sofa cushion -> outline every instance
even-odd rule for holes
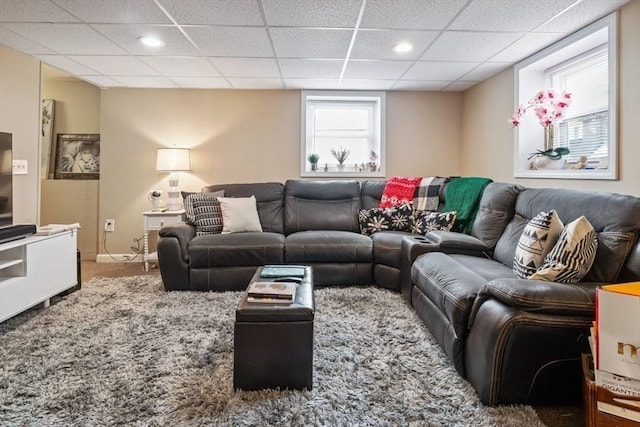
[[[416,189],[420,183],[422,178],[420,177],[400,177],[396,176],[386,183],[378,208],[387,208],[409,203],[412,203]]]
[[[293,233],[287,236],[285,240],[285,262],[290,263],[309,263],[328,262],[339,263],[372,262],[372,239],[357,233],[342,231],[322,231],[305,231]]]
[[[377,232],[384,231],[402,231],[411,232],[414,224],[413,215],[413,210],[411,204],[404,204],[396,207],[364,209],[359,210],[358,218],[361,234],[368,236]]]
[[[259,232],[263,231],[260,223],[255,196],[245,198],[231,198],[219,197],[218,200],[223,219],[223,226],[222,233]]]
[[[193,203],[195,201],[210,201],[212,200],[217,201],[217,197],[225,197],[224,189],[219,191],[206,193],[190,192],[181,192],[183,199],[183,203],[185,211],[185,222],[191,225],[195,225],[195,215]]]
[[[196,226],[196,235],[200,236],[201,235],[221,233],[223,229],[223,218],[220,204],[217,200],[209,199],[200,199],[191,201],[194,221],[194,225]]]
[[[543,265],[545,257],[554,246],[563,228],[563,225],[556,212],[553,210],[549,212],[541,212],[529,221],[518,241],[513,264],[513,270],[516,276],[520,278],[525,279],[533,274]]]
[[[194,237],[189,244],[190,268],[204,268],[234,266],[261,266],[267,264],[280,264],[284,262],[283,256],[284,250],[284,236],[278,233],[264,232],[245,232],[247,233],[213,234]]]
[[[563,229],[556,244],[547,255],[542,266],[535,273],[530,276],[530,280],[542,280],[567,283],[577,283],[586,275],[594,261],[597,247],[596,232],[585,216],[581,216]]]
[[[418,234],[425,235],[430,232],[435,231],[450,231],[453,226],[456,219],[456,211],[448,212],[440,212],[416,211],[414,217],[414,224],[412,230],[413,233]]]
[[[207,186],[202,189],[203,192],[210,192],[222,190],[225,191],[224,197],[247,197],[254,196],[256,199],[257,208],[262,230],[266,232],[284,233],[283,216],[283,208],[284,186],[282,183],[270,182],[265,183],[251,183],[229,184],[223,184]]]

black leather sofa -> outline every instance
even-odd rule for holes
[[[640,226],[640,199],[616,194],[554,189],[528,189],[508,183],[492,183],[485,189],[471,235],[449,232],[431,232],[425,237],[390,231],[375,233],[370,237],[359,234],[357,215],[358,209],[378,207],[385,181],[313,181],[291,180],[284,183],[231,184],[205,187],[203,191],[211,192],[224,189],[227,197],[256,197],[263,233],[196,236],[194,226],[183,224],[162,228],[158,245],[159,264],[165,290],[194,290],[207,291],[244,289],[258,266],[267,264],[290,263],[312,265],[316,285],[376,285],[402,292],[439,343],[459,373],[471,383],[485,404],[549,402],[555,403],[580,399],[579,353],[587,350],[586,338],[594,313],[594,290],[598,284],[640,280],[640,246],[637,239]],[[583,283],[571,284],[515,279],[512,268],[516,244],[526,223],[539,212],[555,209],[565,223],[585,214],[598,233],[598,250],[594,265]],[[444,205],[446,190],[441,194],[440,207]]]

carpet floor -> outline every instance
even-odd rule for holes
[[[375,287],[316,288],[313,391],[233,391],[233,313],[241,294],[237,292],[214,293],[164,292],[158,275],[113,278],[93,278],[81,290],[59,299],[46,310],[31,310],[0,324],[0,425],[93,426],[317,425],[516,426],[544,426],[531,407],[522,405],[491,407],[482,406],[473,388],[457,374],[422,322],[398,294]]]

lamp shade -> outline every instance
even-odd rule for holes
[[[190,158],[190,150],[185,148],[159,148],[157,152],[156,171],[161,172],[187,171],[191,171]]]

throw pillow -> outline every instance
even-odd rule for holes
[[[515,253],[513,267],[513,271],[516,276],[523,279],[527,279],[539,269],[544,263],[544,258],[555,245],[563,229],[563,225],[558,216],[555,210],[548,212],[541,212],[530,220],[524,229],[518,241]]]
[[[397,206],[408,203],[412,203],[415,191],[422,179],[421,177],[409,178],[411,177],[394,177],[386,183],[378,208],[387,208]]]
[[[181,193],[183,198],[185,213],[185,222],[191,225],[195,225],[195,215],[193,205],[193,200],[212,200],[216,201],[218,197],[224,197],[226,191],[222,190],[215,192],[208,193],[194,192],[188,192],[182,191]]]
[[[191,201],[196,229],[196,235],[199,236],[210,234],[220,234],[223,229],[223,218],[219,202],[217,200],[210,198],[196,198]]]
[[[456,211],[445,212],[425,211],[415,211],[413,231],[414,234],[419,234],[424,235],[431,231],[450,231],[453,226],[456,219]]]
[[[370,235],[379,231],[411,231],[413,224],[413,212],[411,204],[404,204],[396,207],[384,208],[360,209],[358,217],[361,234],[366,235]]]
[[[575,283],[580,281],[588,272],[592,265],[595,258],[597,247],[597,240],[594,228],[585,217],[581,216],[563,229],[557,242],[545,258],[544,263],[529,279],[542,280],[567,283]]]
[[[256,198],[253,196],[246,198],[232,198],[218,197],[223,217],[223,225],[222,234],[245,232],[262,232],[262,229],[257,209]]]

